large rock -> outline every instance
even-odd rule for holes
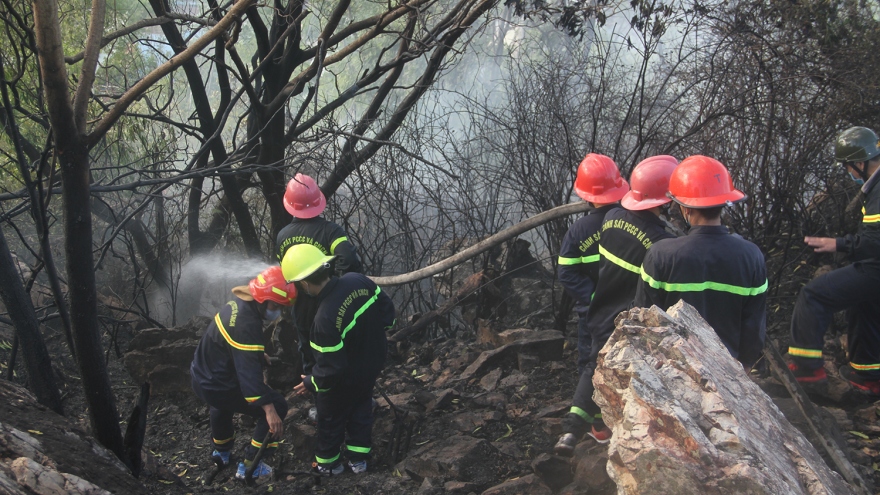
[[[740,364],[731,357],[713,330],[692,307],[679,302],[666,313],[658,308],[630,310],[618,317],[614,333],[600,353],[594,383],[596,390],[594,398],[601,408],[604,420],[614,433],[609,448],[608,471],[621,494],[743,493],[756,494],[847,494],[853,492],[838,474],[829,469],[815,449],[756,385],[751,382]]]
[[[398,464],[396,468],[402,473],[406,473],[412,478],[419,482],[426,478],[451,478],[455,480],[485,484],[494,479],[498,465],[497,452],[486,440],[462,435],[454,435],[443,439],[429,443],[413,453],[406,459]]]
[[[152,386],[151,392],[155,394],[174,392],[191,393],[191,383],[189,370],[195,350],[203,333],[209,322],[209,318],[200,317],[191,319],[185,326],[168,329],[153,328],[140,331],[130,342],[124,361],[126,369],[137,383],[150,382]]]
[[[109,493],[141,494],[147,491],[131,475],[130,471],[112,454],[74,423],[40,405],[28,391],[8,381],[0,380],[0,493],[53,494],[102,494]]]
[[[565,338],[559,330],[544,330],[542,331],[535,331],[522,335],[519,339],[492,350],[483,352],[476,360],[463,371],[459,378],[463,380],[468,380],[507,363],[518,363],[517,356],[521,353],[534,356],[541,361],[556,361],[562,358],[563,349]]]

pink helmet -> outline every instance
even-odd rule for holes
[[[324,195],[312,177],[299,173],[289,181],[284,195],[283,202],[286,209],[290,214],[297,218],[307,219],[320,215],[326,206],[326,200]]]
[[[670,178],[673,172],[678,165],[678,161],[675,157],[667,155],[660,155],[647,158],[639,163],[634,169],[630,178],[631,190],[621,199],[621,205],[628,210],[645,210],[671,202],[667,194]]]

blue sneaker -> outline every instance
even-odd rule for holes
[[[261,461],[253,473],[253,479],[258,479],[261,477],[266,477],[271,476],[273,469]],[[235,478],[244,481],[247,468],[251,466],[251,461],[239,462]]]
[[[367,461],[365,460],[355,462],[349,461],[348,464],[351,470],[354,474],[358,474],[365,473],[368,468]]]
[[[211,457],[215,465],[219,468],[228,466],[230,462],[230,452],[228,451],[223,452],[214,450]]]
[[[313,469],[315,473],[325,476],[338,475],[342,474],[344,470],[344,465],[340,462],[336,464],[327,465],[313,464]]]

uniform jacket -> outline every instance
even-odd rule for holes
[[[658,306],[664,310],[682,300],[695,307],[700,314],[714,329],[733,357],[748,365],[753,364],[761,356],[766,332],[766,292],[768,286],[764,256],[757,246],[737,235],[731,235],[725,226],[697,226],[691,228],[687,236],[658,242],[648,251],[642,266],[641,279],[635,299],[635,306],[642,307]]]
[[[619,208],[612,210],[605,215],[599,242],[599,249],[602,260],[595,294],[591,303],[587,323],[588,327],[593,335],[609,335],[613,330],[615,318],[622,310],[630,309],[640,277],[640,268],[646,252],[654,243],[674,236],[665,230],[665,223],[653,213],[646,211],[631,211]]]
[[[611,204],[592,210],[572,224],[563,239],[558,260],[558,277],[560,282],[576,302],[579,311],[584,311],[590,303],[595,289],[600,267],[599,242],[603,219],[608,212],[615,208],[619,208],[619,204]]]
[[[836,247],[838,252],[846,253],[852,261],[861,261],[868,262],[874,265],[880,265],[880,169],[869,178],[862,188],[862,192],[866,194],[862,210],[863,218],[856,235],[847,235],[836,239]]]
[[[336,255],[335,268],[342,273],[355,272],[359,274],[362,270],[362,265],[354,246],[349,240],[345,231],[342,227],[319,216],[308,219],[295,218],[279,232],[276,242],[278,259],[282,260],[287,250],[294,245],[301,244],[309,244],[315,246],[325,255]]]
[[[319,306],[310,334],[310,344],[315,361],[314,367],[304,380],[306,387],[313,392],[326,392],[342,384],[353,385],[362,382],[372,383],[383,367],[387,349],[386,330],[395,323],[395,310],[391,299],[365,275],[350,273],[337,277],[332,277],[317,296]]]
[[[207,328],[196,350],[191,367],[192,376],[204,390],[219,391],[240,391],[247,402],[260,406],[271,401],[269,394],[271,390],[263,381],[262,365],[264,350],[262,330],[263,322],[259,310],[259,304],[254,301],[245,301],[236,297],[221,308]]]

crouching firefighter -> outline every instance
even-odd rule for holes
[[[279,265],[263,271],[246,286],[232,288],[234,298],[221,308],[207,328],[197,348],[191,365],[192,387],[197,396],[210,406],[210,423],[214,449],[212,459],[219,468],[229,464],[234,441],[233,414],[238,413],[254,417],[256,424],[252,438],[244,451],[246,459],[239,463],[235,478],[244,480],[246,471],[266,437],[267,432],[271,432],[270,442],[264,450],[263,458],[268,458],[277,448],[283,429],[283,420],[287,412],[287,404],[282,395],[264,383],[262,369],[264,354],[263,322],[277,319],[283,306],[291,306],[296,298],[295,285],[286,283]],[[271,476],[272,469],[261,460],[252,473],[254,478]]]
[[[296,283],[298,292],[316,298],[317,310],[309,335],[309,344],[315,363],[311,370],[293,390],[302,396],[310,392],[316,395],[317,417],[317,441],[314,471],[322,475],[336,475],[344,472],[343,455],[354,474],[365,473],[371,452],[373,389],[377,378],[384,366],[387,350],[386,330],[394,324],[395,310],[391,299],[370,279],[360,273],[347,273],[338,277],[332,275],[332,256],[324,255],[317,247],[307,244],[299,244],[289,248],[281,262],[285,279]]]

